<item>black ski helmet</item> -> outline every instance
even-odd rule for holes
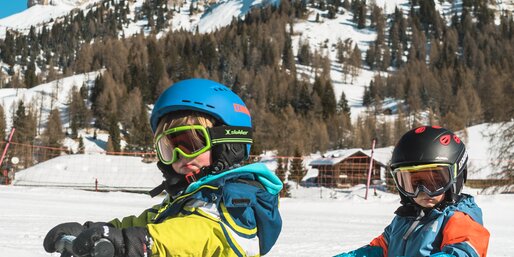
[[[459,137],[449,130],[438,126],[423,126],[411,130],[404,134],[398,142],[393,151],[390,166],[392,172],[395,168],[415,165],[441,163],[453,165],[457,164],[457,174],[451,187],[446,193],[445,201],[455,201],[461,192],[467,176],[467,163],[468,155],[464,144]],[[403,201],[411,199],[400,192]]]

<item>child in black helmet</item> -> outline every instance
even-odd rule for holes
[[[391,161],[391,172],[401,197],[401,205],[395,212],[396,216],[380,236],[374,239],[367,245],[350,252],[337,255],[339,257],[383,257],[392,256],[427,257],[465,257],[476,256],[485,257],[487,252],[489,237],[489,232],[483,227],[481,210],[476,204],[472,196],[461,193],[467,174],[467,152],[465,146],[458,136],[446,129],[435,126],[424,126],[412,130],[403,135],[394,149]]]
[[[278,208],[278,194],[282,187],[281,181],[262,163],[241,166],[241,162],[248,158],[252,141],[252,129],[250,113],[241,99],[224,85],[206,79],[191,79],[176,83],[163,92],[157,101],[152,112],[150,123],[155,136],[155,147],[159,160],[158,165],[166,180],[151,192],[153,196],[165,190],[168,194],[164,202],[145,211],[138,216],[131,216],[120,219],[115,219],[107,223],[65,223],[52,228],[45,238],[44,245],[46,252],[56,252],[56,244],[63,235],[77,236],[72,245],[75,256],[90,256],[96,243],[107,238],[114,246],[116,256],[258,256],[266,254],[275,243],[281,230],[282,223]]]

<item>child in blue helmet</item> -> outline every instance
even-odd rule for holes
[[[150,195],[156,195],[164,191],[168,192],[164,202],[145,211],[138,216],[131,216],[120,219],[115,219],[107,223],[65,223],[52,228],[44,240],[45,251],[54,252],[56,243],[63,235],[77,236],[73,244],[73,251],[76,256],[90,256],[94,246],[100,239],[106,239],[113,243],[117,256],[258,256],[266,254],[275,243],[281,230],[282,223],[278,208],[278,194],[282,187],[281,181],[265,165],[258,163],[240,167],[240,163],[248,158],[252,139],[251,116],[243,101],[227,87],[213,81],[201,79],[190,79],[176,83],[163,92],[157,101],[152,112],[150,123],[155,137],[155,147],[159,159],[158,166],[163,173],[165,181],[152,191]]]
[[[437,126],[424,126],[412,130],[403,135],[394,149],[391,161],[391,172],[401,198],[401,205],[395,212],[396,216],[381,235],[372,240],[369,244],[351,252],[341,254],[336,257],[396,257],[400,256],[411,257],[485,257],[487,252],[489,237],[489,232],[483,227],[481,210],[476,204],[472,196],[461,193],[462,188],[467,176],[467,151],[462,141],[455,134],[448,130]]]

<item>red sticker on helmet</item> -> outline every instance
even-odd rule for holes
[[[458,144],[462,143],[461,142],[460,138],[456,135],[453,135],[453,137],[454,141]]]
[[[432,126],[432,128],[436,129],[440,129],[443,127],[439,126]]]
[[[249,111],[245,106],[238,104],[235,103],[233,104],[235,112],[245,113],[246,114],[250,116],[250,112]]]
[[[441,140],[439,140],[441,144],[446,146],[447,145],[450,143],[451,136],[449,135],[444,135],[439,139]]]
[[[420,127],[415,130],[415,133],[418,134],[419,134],[425,131],[426,127],[422,126],[424,127]]]

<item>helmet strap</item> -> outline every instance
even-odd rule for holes
[[[237,165],[241,163],[245,158],[246,154],[246,145],[239,143],[222,143],[224,144],[219,144],[212,147],[211,152],[212,165],[210,167],[210,172],[214,174],[222,172],[232,168]]]
[[[186,180],[184,175],[178,174],[172,167],[172,165],[167,165],[158,160],[157,165],[159,169],[163,174],[164,180],[162,183],[150,191],[149,190],[150,197],[154,197],[165,191],[171,196],[175,195],[186,188],[190,184]]]

